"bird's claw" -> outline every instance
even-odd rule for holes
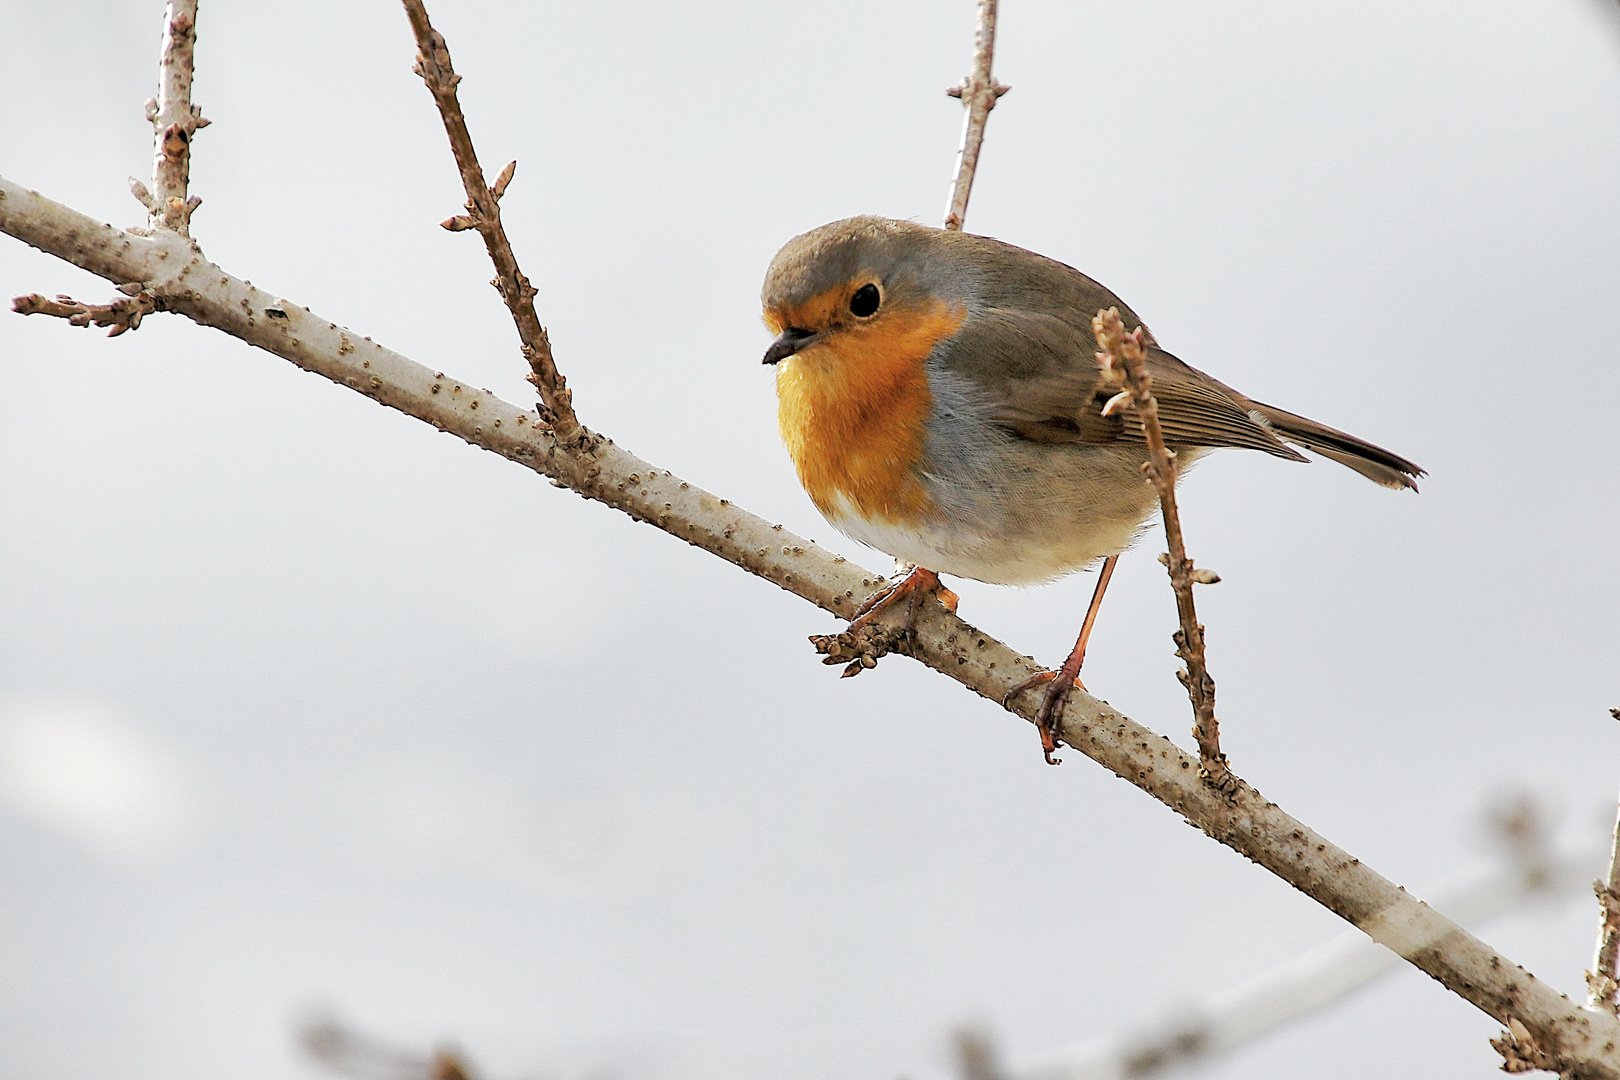
[[[1002,697],[1002,706],[1007,709],[1013,699],[1026,690],[1043,684],[1047,688],[1034,719],[1040,735],[1044,759],[1047,764],[1061,764],[1053,755],[1060,745],[1059,734],[1062,719],[1074,687],[1085,688],[1077,676],[1060,669],[1039,672],[1011,687]]]
[[[875,666],[878,659],[892,651],[909,650],[915,639],[916,624],[924,599],[933,595],[948,611],[955,613],[959,597],[942,584],[935,573],[919,567],[872,596],[857,609],[847,630],[836,635],[811,635],[810,640],[827,665],[846,664],[841,677],[851,677]],[[880,620],[889,609],[902,601],[906,603],[906,616],[903,624],[897,628]]]

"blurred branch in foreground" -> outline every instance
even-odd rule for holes
[[[477,1080],[477,1076],[460,1052],[450,1048],[442,1048],[431,1055],[414,1053],[359,1033],[332,1016],[318,1016],[302,1024],[297,1033],[299,1044],[310,1058],[335,1073],[356,1080]]]
[[[966,1025],[957,1029],[951,1036],[951,1049],[954,1055],[957,1076],[962,1080],[1008,1080],[993,1033],[987,1027]]]
[[[1400,965],[1400,957],[1361,934],[1351,931],[1137,1032],[1083,1043],[1039,1066],[1012,1074],[1023,1080],[1122,1080],[1166,1073],[1203,1062],[1230,1051],[1290,1021],[1325,1008]],[[1485,818],[1506,865],[1461,876],[1427,890],[1433,906],[1463,925],[1473,925],[1542,900],[1575,898],[1588,892],[1592,875],[1602,864],[1603,855],[1596,847],[1557,857],[1552,851],[1546,812],[1537,801],[1521,793],[1486,810]],[[962,1080],[980,1080],[963,1069]]]
[[[329,1013],[316,1013],[297,1027],[296,1041],[309,1059],[334,1074],[354,1080],[482,1080],[482,1074],[474,1069],[464,1052],[450,1045],[444,1045],[430,1054],[411,1050],[361,1032]],[[549,1064],[543,1073],[526,1073],[529,1078],[571,1076],[584,1080],[614,1080],[624,1074],[612,1066],[589,1060],[583,1067],[567,1068]]]

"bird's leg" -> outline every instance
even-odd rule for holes
[[[897,604],[905,602],[907,615],[899,636],[909,646],[914,639],[917,621],[923,601],[932,594],[950,612],[955,613],[959,597],[941,583],[937,573],[921,567],[913,567],[903,579],[894,582],[862,604],[855,612],[849,627],[842,633],[835,635],[813,635],[810,639],[827,664],[847,663],[842,677],[849,677],[875,665],[877,659],[895,647],[893,632],[883,627],[880,618]]]
[[[1037,685],[1046,685],[1046,693],[1036,715],[1045,760],[1050,764],[1059,763],[1051,756],[1057,748],[1057,733],[1072,690],[1076,685],[1085,688],[1078,678],[1089,639],[1105,593],[1119,556],[1108,556],[1104,562],[1075,646],[1062,666],[1057,671],[1043,671],[1015,685],[1002,697],[1004,706],[1023,691]]]

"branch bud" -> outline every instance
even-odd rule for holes
[[[189,145],[189,137],[181,124],[175,123],[169,125],[164,131],[161,146],[164,157],[173,161],[177,161],[183,157]]]
[[[517,163],[514,159],[505,166],[490,189],[492,195],[497,201],[503,196],[515,173]]]

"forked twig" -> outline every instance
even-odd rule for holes
[[[1175,497],[1176,466],[1174,453],[1166,446],[1146,366],[1142,327],[1127,333],[1117,308],[1100,311],[1092,322],[1100,350],[1098,357],[1107,372],[1123,385],[1141,420],[1149,450],[1149,461],[1142,467],[1158,494],[1169,550],[1165,562],[1176,597],[1180,627],[1174,635],[1178,655],[1187,666],[1176,674],[1188,692],[1195,715],[1193,734],[1199,749],[1201,773],[1209,783],[1226,792],[1236,786],[1219,746],[1219,728],[1215,713],[1215,684],[1206,667],[1203,627],[1197,620],[1192,584],[1219,581],[1212,572],[1196,570],[1191,559],[1187,557]]]
[[[196,34],[197,0],[168,0],[165,11],[157,97],[145,101],[145,116],[154,127],[154,158],[151,189],[138,178],[129,177],[130,191],[147,210],[149,230],[168,229],[182,236],[189,236],[189,219],[202,199],[188,195],[190,144],[194,132],[210,123],[191,102]],[[37,293],[14,297],[12,310],[23,315],[40,314],[66,319],[73,326],[110,326],[109,338],[140,328],[143,317],[163,307],[158,298],[139,281],[117,285],[124,296],[103,305],[88,304],[59,293],[53,300]]]
[[[516,324],[521,339],[523,355],[532,369],[528,378],[540,395],[545,419],[556,433],[560,447],[571,450],[582,448],[590,439],[573,412],[571,391],[555,365],[547,333],[532,303],[537,291],[521,271],[500,220],[499,202],[515,172],[516,161],[507,165],[492,188],[486,182],[456,93],[461,77],[454,72],[445,40],[431,25],[422,0],[402,0],[420,48],[414,69],[424,80],[438,106],[468,198],[466,212],[440,223],[451,231],[478,229],[497,272],[495,283]]]
[[[972,68],[960,84],[947,89],[947,95],[961,99],[966,111],[962,136],[957,156],[957,170],[952,185],[944,226],[948,230],[962,230],[988,116],[1000,97],[1009,91],[1010,87],[996,82],[991,72],[997,16],[997,0],[979,0],[975,33],[975,47]]]

